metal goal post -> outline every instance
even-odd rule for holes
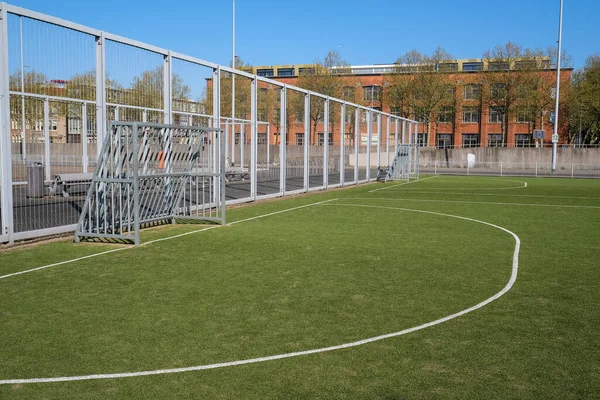
[[[75,241],[86,238],[122,239],[140,245],[140,228],[152,224],[174,222],[179,219],[211,221],[215,223],[225,224],[225,136],[222,129],[194,126],[181,126],[139,122],[111,122],[109,131],[105,138],[76,230]]]

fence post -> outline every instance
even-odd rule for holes
[[[280,130],[279,134],[280,152],[280,194],[284,195],[285,191],[286,181],[286,174],[287,156],[286,149],[287,128],[286,124],[287,118],[287,85],[283,84],[285,85],[281,88],[280,103]]]
[[[366,180],[369,181],[370,179],[371,155],[372,136],[372,120],[373,116],[371,110],[366,111],[367,131],[367,151],[366,174]]]
[[[251,198],[256,201],[257,193],[257,153],[258,149],[257,142],[257,106],[258,84],[257,78],[256,77],[251,80],[251,108],[250,106],[251,114],[251,141],[250,145],[251,153],[250,167],[251,187]]]
[[[100,156],[104,139],[106,129],[107,117],[106,94],[105,85],[105,43],[104,32],[100,32],[100,36],[96,37],[96,116],[96,153],[98,157]],[[114,118],[118,121],[118,116]]]
[[[0,237],[1,241],[6,241],[13,242],[12,236],[14,232],[13,215],[12,176],[10,126],[10,106],[9,83],[8,50],[8,39],[7,16],[5,3],[0,3],[0,72],[0,105],[0,220],[1,226]]]
[[[329,106],[330,108],[329,95],[324,101],[324,124],[323,129],[324,127],[323,159],[323,180],[322,184],[326,189],[328,186],[328,172],[329,150]]]
[[[339,163],[340,171],[340,185],[345,187],[345,123],[346,103],[345,101],[341,104],[340,127],[340,159]]]
[[[535,166],[535,175],[537,178],[538,174],[538,164],[536,161]]]
[[[172,62],[171,51],[168,51],[168,54],[164,56],[163,63],[163,75],[164,107],[164,124],[173,124],[172,111]],[[220,128],[220,118],[219,123],[215,128]]]
[[[357,106],[355,109],[355,121],[354,133],[355,137],[354,139],[355,155],[354,178],[354,183],[357,184],[359,179],[359,156],[360,126],[360,110]]]
[[[306,93],[304,100],[304,178],[304,191],[309,191],[309,156],[310,134],[310,93]]]

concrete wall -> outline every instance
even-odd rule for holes
[[[446,162],[466,164],[468,153],[474,154],[476,163],[488,162],[499,163],[523,163],[527,164],[536,163],[551,163],[551,148],[495,148],[482,147],[478,148],[452,149],[421,148],[420,155],[420,165],[429,165],[435,162]],[[557,150],[557,163],[564,164],[577,164],[600,165],[600,148],[563,148],[559,146]],[[448,155],[448,161],[446,158],[446,151]]]

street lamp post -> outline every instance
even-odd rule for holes
[[[558,135],[558,123],[559,117],[558,113],[559,109],[560,80],[561,62],[561,47],[562,25],[563,0],[560,0],[559,21],[558,48],[557,61],[556,84],[555,111],[554,109],[554,127],[552,141],[552,172],[555,172],[556,168],[557,149]]]

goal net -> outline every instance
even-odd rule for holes
[[[385,179],[386,181],[393,180],[397,180],[418,179],[419,175],[419,147],[414,144],[399,144],[392,164],[388,168]]]

